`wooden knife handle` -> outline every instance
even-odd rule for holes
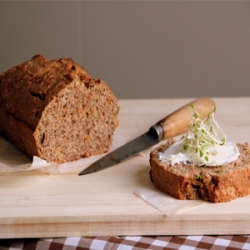
[[[212,99],[208,98],[199,98],[195,100],[194,100],[177,110],[172,113],[158,122],[152,128],[157,131],[158,136],[159,140],[170,138],[187,132],[191,117],[193,115],[193,111],[191,105],[193,105],[195,109],[195,111],[198,111],[204,118],[210,113],[212,113],[215,107],[215,103]]]

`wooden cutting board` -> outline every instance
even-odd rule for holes
[[[168,216],[135,195],[134,191],[139,188],[148,187],[153,187],[149,178],[149,153],[152,148],[139,155],[116,166],[97,173],[84,176],[77,176],[83,168],[78,168],[69,173],[57,175],[50,175],[36,171],[0,174],[0,238],[49,237],[61,237],[115,235],[190,235],[213,234],[250,234],[250,197],[238,199],[238,201],[216,204],[209,203],[175,214]],[[115,133],[129,140],[147,131],[150,126],[176,109],[193,99],[167,99],[165,100],[120,100],[121,111],[119,116],[120,124]],[[228,140],[238,142],[250,142],[250,98],[214,98],[217,105],[216,119],[228,136]]]

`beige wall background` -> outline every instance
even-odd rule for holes
[[[160,98],[208,96],[213,97],[238,96],[249,96],[250,90],[250,1],[26,1],[0,1],[0,72],[28,60],[35,54],[41,54],[50,59],[69,57],[79,64],[85,67],[92,76],[106,81],[118,98]]]

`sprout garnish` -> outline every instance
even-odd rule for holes
[[[226,145],[226,136],[217,122],[214,117],[217,108],[214,108],[213,112],[208,114],[204,120],[201,114],[195,110],[194,104],[190,106],[193,110],[193,114],[190,120],[190,125],[189,123],[188,131],[186,135],[182,137],[183,143],[183,149],[186,153],[190,153],[190,155],[193,155],[193,163],[198,165],[202,165],[206,164],[209,160],[209,156],[213,153],[213,146],[217,144],[218,145]]]

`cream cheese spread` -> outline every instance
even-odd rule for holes
[[[188,152],[183,149],[183,141],[180,139],[170,146],[165,152],[159,153],[159,159],[168,164],[178,164],[182,162],[185,164],[193,163],[195,164],[202,165],[204,164],[211,167],[224,165],[236,160],[240,154],[236,144],[232,142],[228,142],[224,145],[218,145],[218,144],[211,146],[207,147],[205,153],[203,154],[208,155],[207,160],[205,158],[201,158],[199,154],[194,152]]]

